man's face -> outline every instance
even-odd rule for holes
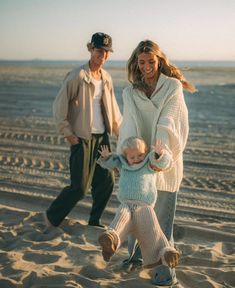
[[[95,64],[99,66],[102,66],[105,62],[108,59],[109,55],[110,52],[100,48],[92,48],[91,53],[91,61]]]

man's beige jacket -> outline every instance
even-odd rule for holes
[[[93,118],[93,98],[95,87],[93,83],[88,63],[68,73],[60,90],[53,104],[53,113],[56,125],[61,135],[65,137],[69,136],[73,134],[84,139],[91,139],[91,130]],[[119,135],[119,130],[122,118],[115,96],[111,77],[108,72],[101,68],[101,70],[103,85],[102,103],[101,101],[102,112],[106,129],[109,134]]]

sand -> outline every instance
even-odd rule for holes
[[[79,287],[90,288],[94,287],[145,288],[156,287],[151,284],[151,270],[140,270],[130,271],[122,267],[121,263],[128,256],[126,242],[107,265],[103,260],[97,239],[104,229],[87,226],[91,204],[91,196],[89,195],[75,207],[60,227],[45,234],[42,214],[63,187],[69,183],[69,169],[68,165],[69,147],[61,136],[58,136],[51,117],[51,106],[65,73],[71,67],[47,66],[27,67],[2,65],[0,69],[0,288],[63,287]],[[175,269],[179,283],[174,288],[228,288],[235,287],[235,136],[234,97],[235,87],[234,82],[235,68],[222,68],[196,69],[188,74],[198,88],[200,92],[185,97],[189,109],[190,121],[190,134],[184,157],[184,176],[178,198],[174,230],[175,244],[182,254],[179,266]],[[102,218],[105,225],[110,223],[118,204],[116,197],[117,185]],[[112,71],[118,101],[121,106],[121,90],[126,84],[123,70]],[[111,145],[115,146],[114,138]]]
[[[121,263],[127,256],[127,249],[126,242],[108,264],[103,261],[100,248],[96,239],[104,229],[87,226],[87,222],[91,204],[90,194],[78,204],[61,226],[45,234],[42,213],[64,185],[69,184],[68,162],[69,148],[64,139],[57,135],[51,118],[25,117],[11,119],[3,117],[0,124],[1,132],[0,136],[1,150],[0,162],[1,166],[0,235],[0,287],[104,287],[131,287],[135,288],[154,287],[150,282],[151,270],[141,270],[129,271],[122,268]],[[182,254],[180,263],[176,270],[179,283],[173,287],[201,288],[214,287],[218,288],[227,287],[235,287],[235,217],[234,172],[235,162],[233,146],[234,140],[233,135],[228,135],[224,144],[223,133],[205,133],[205,125],[196,125],[191,128],[189,143],[185,152],[185,175],[179,195],[175,225],[175,237],[176,245]],[[111,221],[118,203],[116,197],[117,185],[102,219],[106,226]],[[227,145],[227,151],[222,150],[223,145]],[[217,144],[213,146],[215,139]]]

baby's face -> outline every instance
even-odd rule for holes
[[[139,163],[143,161],[144,160],[147,153],[147,150],[144,144],[143,144],[139,146],[141,147],[137,147],[127,148],[124,150],[124,154],[129,165],[134,165]]]

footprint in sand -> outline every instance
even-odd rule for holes
[[[53,251],[63,251],[68,247],[68,243],[60,243],[57,245],[52,244],[43,242],[44,243],[41,243],[37,244],[39,243],[34,244],[31,248],[32,250],[36,250]]]
[[[53,255],[49,253],[30,253],[32,252],[28,253],[23,256],[23,260],[33,262],[37,264],[44,264],[53,263],[57,262],[60,257],[61,256],[56,255]]]

